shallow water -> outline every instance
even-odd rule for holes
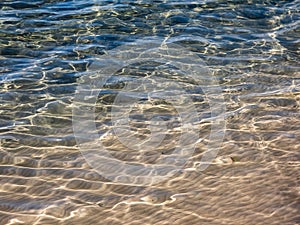
[[[47,0],[15,1],[5,0],[0,3],[0,113],[0,224],[300,224],[300,169],[299,141],[300,137],[300,90],[299,53],[300,1],[232,1],[214,0],[190,2],[186,1],[156,1],[151,4],[145,1],[65,1]],[[196,78],[204,82],[201,87],[189,79],[189,71],[180,71],[169,64],[149,62],[152,58],[130,65],[125,65],[111,76],[94,101],[96,135],[116,159],[136,165],[156,165],[166,159],[171,163],[177,157],[173,148],[182,147],[178,141],[184,129],[178,111],[187,112],[188,130],[193,141],[192,130],[200,131],[194,152],[183,166],[180,160],[176,161],[181,167],[176,173],[158,182],[140,179],[139,171],[133,171],[138,175],[127,183],[117,176],[120,182],[114,182],[89,163],[80,144],[80,130],[74,130],[74,112],[83,105],[85,110],[76,112],[88,112],[92,102],[88,100],[75,101],[76,94],[83,79],[114,63],[110,58],[116,48],[115,58],[132,57],[138,48],[123,49],[142,40],[149,40],[156,47],[166,42],[197,56],[202,67],[209,69],[209,74]],[[117,126],[110,121],[114,115],[122,116],[123,111],[111,116],[111,110],[123,109],[126,100],[136,98],[140,100],[130,110],[131,133],[119,138],[111,131]],[[223,141],[216,157],[207,169],[200,171],[198,166],[208,148]],[[180,86],[187,93],[197,114],[191,113],[190,104],[184,105],[185,98],[165,82],[159,82],[162,78]],[[226,109],[217,115],[213,114],[210,99],[216,89],[218,94],[216,98]],[[224,139],[222,131],[217,136],[210,136],[217,116],[226,124]],[[175,97],[177,108],[166,103],[160,91],[168,88]],[[84,142],[90,147],[95,133],[87,129]],[[193,64],[178,52],[177,61],[181,60],[183,67]],[[150,79],[150,83],[133,83],[141,77]],[[146,94],[143,87],[154,87],[151,96]],[[138,145],[152,134],[157,134],[151,141]],[[124,87],[134,89],[130,94],[120,92]],[[204,83],[209,76],[215,78],[215,83]],[[98,80],[104,74],[98,73],[94,79]],[[109,165],[104,164],[102,169],[110,169]],[[168,57],[164,55],[154,55],[158,58]],[[113,107],[118,102],[121,107]]]

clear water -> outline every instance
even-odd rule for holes
[[[0,3],[0,163],[0,224],[299,224],[300,194],[300,155],[299,151],[300,129],[300,75],[299,71],[300,35],[300,1],[240,1],[236,0],[178,1],[91,1],[77,0],[69,1],[43,0],[17,1],[5,0]],[[154,165],[165,155],[172,159],[182,125],[176,116],[176,110],[158,97],[140,102],[131,111],[131,127],[135,134],[126,135],[123,143],[111,132],[115,125],[111,121],[111,110],[117,95],[124,85],[157,72],[156,77],[151,84],[162,89],[166,83],[157,82],[159,77],[181,84],[190,97],[198,114],[193,116],[199,120],[192,125],[200,131],[194,152],[186,164],[175,174],[160,182],[145,186],[138,183],[113,182],[102,174],[85,159],[74,133],[72,119],[74,115],[74,99],[82,78],[102,68],[109,65],[110,61],[100,61],[113,51],[146,38],[152,41],[155,46],[159,46],[163,40],[185,49],[198,57],[209,70],[217,85],[206,85],[202,88],[188,80],[188,72],[181,72],[167,64],[158,66],[149,60],[117,70],[99,94],[94,105],[96,128],[105,148],[120,161],[133,162],[137,165]],[[213,86],[218,86],[226,111],[220,114],[226,124],[225,135],[217,155],[210,166],[202,171],[196,170],[209,143],[214,143],[210,136],[214,120],[208,98],[202,89],[214,90]],[[157,147],[149,148],[156,143],[154,138],[145,151],[137,151],[131,135],[138,135],[140,141],[154,133],[167,136]],[[157,122],[168,121],[179,122],[164,133],[155,129],[155,120],[152,132],[148,125],[154,114],[160,118]],[[132,53],[123,49],[115,55]],[[177,95],[177,101],[185,100],[182,95]],[[183,58],[183,66],[191,63]],[[139,90],[132,95],[140,96]]]

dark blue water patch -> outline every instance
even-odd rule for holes
[[[47,9],[59,12],[62,11],[75,11],[79,9],[83,9],[94,5],[93,4],[91,1],[91,3],[87,2],[79,1],[79,4],[76,4],[76,1],[55,1],[57,2],[52,2],[52,4],[46,4]]]
[[[300,20],[300,9],[292,14],[290,13],[292,12],[286,13],[280,18],[280,23],[284,25],[287,25]]]
[[[0,119],[0,133],[6,132],[11,130],[11,128],[12,130],[15,124],[14,121],[8,120],[4,117],[5,118]]]
[[[46,78],[46,82],[49,84],[61,84],[76,83],[78,77],[78,73],[74,72],[69,73],[63,72],[59,72],[59,71],[57,72],[47,73]]]
[[[4,76],[5,73],[9,73],[15,71],[19,71],[23,69],[24,68],[26,68],[34,62],[35,61],[29,58],[19,57],[12,56],[10,57],[4,57],[1,59],[0,60],[0,69],[2,73],[0,77],[0,80],[2,80],[6,79],[6,76]]]
[[[27,56],[25,57],[33,58],[37,57],[41,55],[41,53],[37,51],[33,51],[29,49],[25,48],[15,47],[2,47],[0,51],[0,54],[3,56],[7,56],[22,57]]]
[[[34,9],[40,7],[45,2],[41,1],[36,1],[34,0],[30,2],[18,1],[4,2],[0,3],[0,7],[9,7],[17,10],[30,9]]]
[[[254,5],[247,5],[249,6],[242,7],[238,9],[238,14],[246,18],[253,19],[264,19],[271,18],[274,14],[275,16],[275,12],[273,12],[269,9],[265,7],[258,7]]]
[[[168,17],[167,21],[166,19],[166,24],[185,24],[189,23],[190,19],[191,18],[186,17],[188,16],[182,15],[178,14],[180,15],[176,15]]]
[[[74,93],[75,95],[76,88],[77,87],[73,85],[75,84],[71,84],[67,85],[51,86],[46,89],[46,92],[51,96],[56,97],[70,95],[71,93],[72,97]]]
[[[300,26],[292,30],[287,31],[282,34],[277,36],[277,39],[281,42],[279,43],[287,49],[288,49],[288,53],[286,54],[290,54],[293,53],[293,55],[299,59],[299,50],[300,46],[299,41],[300,37],[299,32],[300,34]],[[295,38],[291,39],[290,36],[299,37],[298,40],[294,39]]]

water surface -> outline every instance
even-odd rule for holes
[[[0,3],[0,161],[0,224],[299,224],[300,193],[299,176],[300,156],[299,152],[300,126],[299,102],[300,94],[299,54],[300,4],[299,0],[279,1],[256,1],[220,0],[198,1],[123,1],[43,0],[17,1],[5,0]],[[207,147],[211,124],[209,106],[201,89],[184,80],[184,74],[176,74],[176,70],[164,67],[160,75],[176,82],[183,79],[197,109],[202,116],[196,126],[201,130],[199,142],[189,164],[178,173],[165,181],[150,186],[126,185],[114,183],[102,176],[86,162],[77,145],[72,127],[72,110],[75,92],[80,78],[84,76],[98,57],[113,49],[146,37],[170,40],[194,53],[206,63],[221,88],[226,108],[226,132],[222,146],[214,163],[201,173],[194,169]],[[109,112],[117,90],[121,89],[125,75],[130,74],[133,80],[156,71],[156,64],[131,65],[116,74],[115,79],[99,96],[96,107],[98,133],[103,135],[112,129]],[[161,154],[172,154],[172,148],[177,144],[167,140],[154,151],[144,152],[128,151],[113,137],[109,135],[104,144],[119,160],[154,164]],[[165,121],[174,118],[174,108],[160,101],[150,103],[144,100],[136,112],[147,107],[149,115],[138,113],[133,119],[133,127],[141,136],[149,134],[146,125],[151,113],[162,115]],[[176,138],[176,127],[170,129],[169,138]]]

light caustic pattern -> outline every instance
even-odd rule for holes
[[[201,130],[198,125],[202,118],[195,106],[192,95],[189,91],[190,86],[197,87],[209,105],[211,128],[207,148],[195,169],[199,171],[204,171],[216,156],[223,139],[225,128],[225,107],[222,93],[217,81],[207,66],[196,54],[177,44],[172,43],[172,39],[166,40],[154,38],[147,38],[117,47],[100,56],[90,67],[88,73],[81,77],[77,89],[73,105],[73,128],[79,148],[89,165],[96,170],[99,174],[113,182],[124,184],[151,185],[162,181],[182,170],[193,155],[196,145],[201,139]],[[114,99],[106,113],[110,119],[106,130],[97,127],[96,105],[100,94],[106,91],[104,89],[115,82],[119,83],[118,87],[113,90]],[[134,65],[148,69],[145,73],[138,76],[131,74],[116,76],[117,72]],[[120,143],[123,149],[123,158],[116,157],[111,153],[122,149],[108,149],[104,142],[111,138],[114,143]],[[172,76],[180,74],[180,79],[172,79]],[[147,156],[156,159],[147,163]],[[130,155],[135,155],[137,160],[130,160]],[[162,154],[167,150],[170,154]],[[152,72],[149,68],[154,65]],[[160,152],[159,156],[153,153]]]

